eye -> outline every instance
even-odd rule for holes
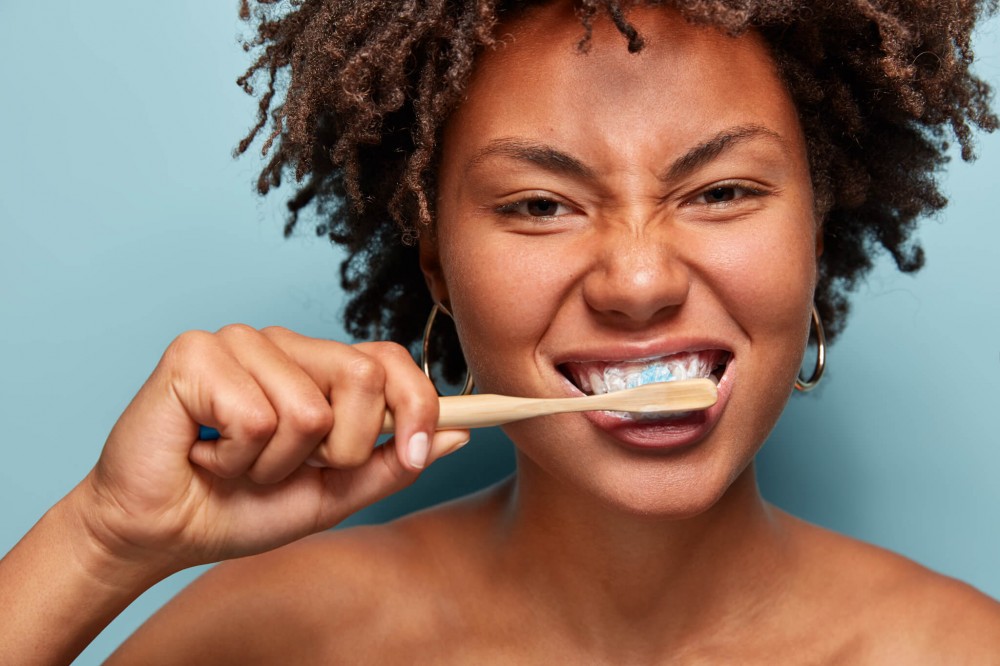
[[[710,205],[722,205],[743,199],[747,197],[763,195],[762,191],[747,185],[723,183],[711,187],[703,191],[692,200],[692,203]]]
[[[734,187],[730,187],[717,187],[707,191],[701,195],[704,199],[706,203],[720,203],[734,200],[737,196],[737,189]]]
[[[540,218],[550,218],[568,214],[573,212],[571,208],[555,199],[542,197],[530,197],[499,206],[496,210],[503,214],[509,214]]]

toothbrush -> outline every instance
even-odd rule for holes
[[[669,414],[706,409],[717,402],[716,384],[709,379],[697,378],[693,379],[651,383],[629,389],[602,394],[563,398],[526,398],[490,394],[443,397],[439,399],[440,408],[437,429],[462,429],[494,426],[544,415],[586,411],[615,411],[645,414]],[[390,434],[395,431],[392,413],[386,412],[381,433]],[[219,432],[201,425],[200,439],[206,440],[219,439]]]
[[[658,414],[677,413],[705,409],[715,404],[717,397],[716,385],[710,379],[695,379],[653,383],[610,393],[563,398],[525,398],[491,394],[443,397],[439,399],[440,408],[437,429],[462,429],[495,426],[534,417],[562,413],[589,411],[615,411],[645,414],[653,413]],[[386,413],[381,433],[386,434],[394,432],[394,422],[391,413]]]

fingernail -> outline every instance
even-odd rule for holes
[[[421,469],[426,465],[429,450],[429,441],[427,433],[423,432],[416,432],[409,440],[407,444],[407,459],[412,468]]]
[[[462,448],[469,443],[470,439],[466,437],[461,439],[447,448],[441,453],[441,457],[452,454]]]
[[[306,459],[305,464],[311,467],[318,468],[325,468],[330,467],[324,461],[317,456],[318,455],[313,454]]]

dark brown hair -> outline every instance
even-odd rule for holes
[[[286,3],[242,0],[241,17],[253,22],[256,34],[245,46],[258,56],[239,82],[250,95],[261,89],[257,121],[236,150],[242,154],[260,134],[268,160],[257,185],[263,195],[291,174],[297,183],[285,232],[291,233],[306,208],[315,211],[317,233],[344,247],[348,255],[341,267],[342,286],[352,295],[344,314],[348,331],[359,337],[388,337],[413,348],[432,303],[420,275],[414,240],[434,220],[435,172],[441,128],[459,99],[479,52],[493,44],[495,23],[536,3],[519,0],[303,0]],[[678,9],[692,22],[714,25],[734,35],[753,28],[765,37],[797,107],[807,141],[817,209],[823,220],[824,249],[815,299],[830,339],[842,329],[848,309],[847,294],[870,269],[876,253],[885,249],[903,272],[917,271],[924,262],[923,250],[911,240],[917,221],[947,204],[935,178],[947,158],[949,137],[957,139],[963,159],[972,159],[972,129],[996,129],[988,85],[971,73],[971,31],[982,13],[995,10],[995,1],[955,0],[843,0],[806,3],[789,0],[679,0],[656,3]],[[582,0],[576,3],[581,22],[581,49],[586,49],[593,20],[603,13],[613,20],[630,52],[642,49],[642,38],[627,20],[628,4],[614,0]],[[453,381],[463,368],[455,344],[440,343],[446,373]]]

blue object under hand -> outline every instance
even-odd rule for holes
[[[218,430],[210,427],[199,425],[199,440],[218,440],[221,436]]]

